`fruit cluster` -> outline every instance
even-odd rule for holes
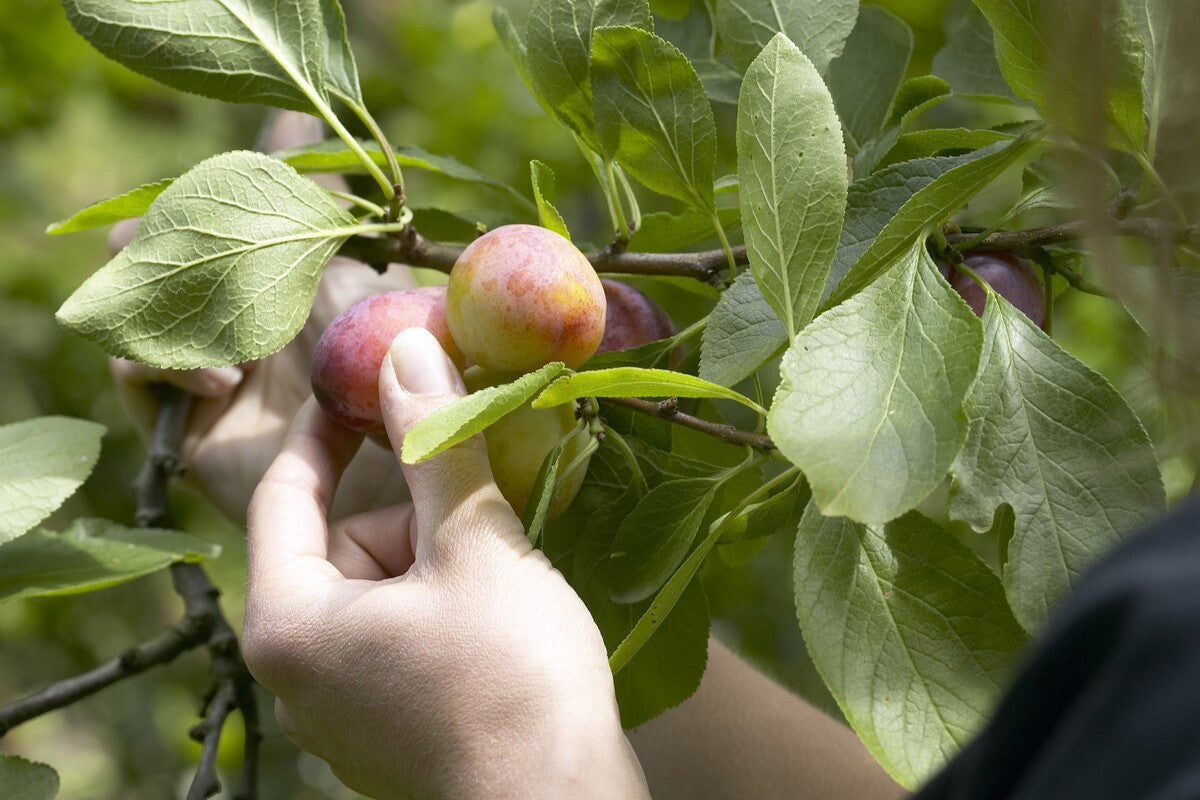
[[[463,374],[468,391],[501,384],[556,360],[576,369],[597,352],[625,349],[670,336],[674,328],[668,316],[648,297],[627,284],[599,279],[586,257],[568,240],[547,229],[529,225],[507,225],[479,237],[464,250],[451,271],[447,286],[380,293],[356,303],[328,324],[314,351],[311,375],[314,396],[336,422],[379,439],[386,439],[378,395],[378,375],[393,338],[404,329],[420,326],[430,331]],[[523,511],[545,455],[577,425],[572,405],[547,409],[519,408],[489,428],[485,433],[491,465],[499,488],[519,515]],[[579,470],[558,493],[552,511],[564,509],[578,490],[585,470]],[[562,456],[567,464],[586,446],[587,432],[581,431],[569,440]]]

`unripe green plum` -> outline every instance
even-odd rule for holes
[[[465,248],[451,271],[446,298],[447,323],[455,341],[473,362],[500,373],[525,373],[552,361],[561,361],[575,369],[594,353],[605,332],[605,294],[591,263],[569,240],[545,228],[529,225],[505,225],[484,234]]]
[[[523,514],[532,492],[542,463],[547,455],[577,424],[573,403],[536,410],[527,404],[511,412],[485,430],[484,434],[493,476],[502,494],[519,516]],[[549,511],[550,517],[554,517],[570,504],[582,485],[587,465],[583,464],[553,498]],[[470,392],[510,381],[513,376],[494,373],[474,365],[464,373],[464,382]],[[582,430],[569,439],[561,455],[560,474],[588,445],[588,433]]]
[[[386,292],[368,297],[347,308],[326,327],[314,350],[311,371],[311,380],[314,396],[333,420],[348,428],[387,439],[380,408],[378,386],[380,368],[395,336],[403,330],[413,327],[424,327],[434,335],[453,362],[461,369],[465,366],[464,356],[451,336],[445,320],[445,287],[438,286]]]
[[[604,335],[596,352],[601,353],[632,348],[675,335],[674,323],[663,309],[649,297],[630,285],[609,279],[600,279],[606,298],[606,314]]]

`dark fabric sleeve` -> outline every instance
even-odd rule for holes
[[[913,798],[919,800],[1200,800],[1200,500],[1195,499],[1137,536],[1100,562],[1060,607],[985,729]]]

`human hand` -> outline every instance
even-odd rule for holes
[[[249,513],[249,581],[243,646],[247,663],[256,677],[277,696],[276,713],[282,729],[302,747],[326,760],[347,786],[375,797],[453,798],[648,798],[640,767],[621,729],[604,643],[585,605],[539,550],[531,548],[519,521],[493,482],[483,440],[478,436],[418,465],[402,467],[414,500],[328,524],[329,502],[360,438],[333,424],[312,401],[305,406],[255,494]],[[429,332],[413,328],[398,335],[380,372],[380,397],[390,440],[399,452],[406,432],[424,416],[466,392],[459,375]]]
[[[145,440],[151,435],[158,403],[150,386],[158,382],[170,383],[194,395],[193,406],[181,452],[186,477],[224,514],[237,522],[243,520],[251,494],[277,451],[295,414],[311,392],[309,379],[312,351],[324,327],[341,311],[361,298],[380,292],[413,287],[414,283],[407,268],[394,266],[382,275],[356,261],[335,257],[327,268],[318,287],[310,317],[297,337],[279,352],[261,360],[232,367],[192,370],[162,370],[122,359],[111,359],[110,364],[121,402]],[[363,446],[347,473],[346,488],[335,501],[334,516],[340,516],[406,499],[406,489],[393,453],[370,442]],[[282,112],[276,117],[263,142],[264,149],[272,151],[320,140],[323,131],[319,120],[297,112]],[[139,220],[127,220],[115,226],[108,242],[114,254],[130,242]],[[319,181],[341,183],[340,177],[318,176]]]

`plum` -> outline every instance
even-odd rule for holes
[[[344,426],[386,440],[379,402],[378,383],[380,367],[395,336],[404,329],[420,326],[430,330],[459,370],[465,366],[465,358],[450,334],[445,317],[445,287],[438,286],[386,292],[368,297],[347,308],[327,326],[314,349],[311,372],[312,389],[317,400],[333,419]]]
[[[540,467],[546,456],[577,424],[573,404],[565,404],[545,409],[535,409],[527,404],[508,414],[487,428],[484,432],[493,477],[502,494],[518,515],[522,515],[532,493]],[[550,517],[555,516],[568,506],[580,489],[586,470],[586,464],[575,472],[553,500],[549,510]],[[510,376],[491,372],[480,366],[473,366],[464,373],[464,382],[470,392],[509,381]],[[588,433],[582,430],[569,439],[561,455],[560,472],[581,453],[588,443]]]
[[[964,255],[964,263],[999,294],[1028,317],[1040,328],[1045,327],[1045,297],[1044,290],[1028,261],[1010,253],[998,251],[973,251]],[[961,270],[953,269],[949,278],[950,284],[968,304],[977,316],[982,316],[986,297],[985,290],[970,276]]]
[[[630,285],[609,279],[601,279],[606,299],[606,314],[604,335],[596,352],[601,353],[632,348],[672,336],[675,332],[673,322],[661,307],[646,295]]]
[[[547,229],[531,225],[505,225],[484,234],[466,247],[451,270],[446,299],[446,319],[453,337],[471,361],[499,373],[525,373],[552,361],[561,361],[575,369],[594,353],[605,332],[605,292],[589,260],[567,239]]]

